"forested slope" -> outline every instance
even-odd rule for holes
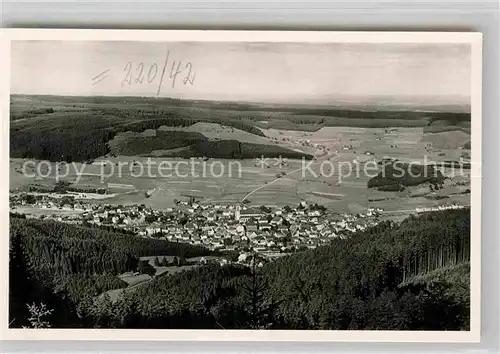
[[[76,226],[53,221],[28,219],[10,216],[10,251],[11,271],[10,288],[16,295],[10,297],[11,306],[18,309],[25,307],[25,297],[44,301],[47,290],[54,296],[58,296],[69,301],[76,306],[82,301],[96,296],[108,290],[126,287],[126,283],[120,280],[116,275],[129,271],[136,271],[141,256],[168,255],[183,257],[193,257],[211,254],[206,248],[154,239],[147,239],[124,233],[109,232],[101,229]],[[24,325],[23,321],[11,311],[11,318],[17,318],[13,325]],[[34,291],[23,290],[27,288],[35,288],[40,290]],[[15,276],[18,271],[21,275]]]
[[[57,313],[64,311],[64,318],[74,318],[73,307],[78,315],[76,323],[85,327],[184,328],[352,329],[417,330],[465,330],[469,329],[470,220],[469,209],[428,213],[408,218],[400,224],[386,222],[366,231],[353,234],[345,240],[335,239],[330,245],[284,257],[261,268],[250,268],[237,265],[220,266],[216,264],[200,267],[173,275],[158,277],[113,303],[106,297],[73,298],[57,288],[50,277],[45,289],[53,289],[38,296],[37,301],[51,304]],[[113,273],[98,273],[102,269],[126,269],[128,263],[143,252],[151,252],[141,239],[134,240],[124,237],[125,242],[111,234],[96,236],[99,242],[88,241],[83,229],[75,231],[76,235],[67,240],[60,236],[67,233],[56,230],[67,228],[61,224],[13,220],[11,232],[11,274],[17,281],[11,281],[11,317],[18,317],[12,311],[21,311],[23,301],[27,301],[22,290],[24,286],[40,286],[42,278],[31,278],[38,268],[58,269],[62,261],[55,256],[45,255],[43,248],[65,249],[66,257],[75,261],[67,247],[71,246],[95,261],[96,267],[83,261],[81,266],[95,276]],[[63,306],[53,299],[55,293],[66,301]],[[84,271],[76,273],[83,277]],[[199,252],[190,249],[185,252]],[[99,257],[106,260],[99,263]],[[40,243],[48,246],[35,246]]]
[[[108,143],[120,133],[129,132],[142,132],[148,129],[157,129],[162,126],[175,127],[188,127],[198,122],[215,123],[241,130],[259,137],[266,136],[260,128],[292,130],[315,131],[323,127],[339,126],[373,128],[398,127],[422,127],[431,132],[451,130],[470,130],[470,113],[378,109],[374,107],[362,109],[348,109],[332,106],[280,106],[210,101],[195,101],[166,98],[138,97],[77,97],[12,95],[10,110],[10,145],[11,157],[43,159],[53,161],[85,161],[110,153]],[[153,145],[160,149],[175,148],[170,145],[187,147],[200,140],[203,145],[210,145],[213,157],[227,158],[225,151],[218,146],[209,143],[198,134],[177,132],[178,136],[173,144],[155,139],[146,139],[146,144]],[[233,151],[229,154],[239,158],[258,157],[262,154],[267,157],[282,157],[297,158],[297,153],[270,145],[255,146],[242,144],[245,152]],[[189,157],[203,155],[199,148],[189,150]],[[143,141],[138,141],[134,143],[136,149]]]
[[[272,281],[272,295],[282,301],[279,310],[288,326],[305,328],[358,329],[437,329],[467,328],[469,320],[461,322],[457,318],[468,319],[469,301],[458,302],[451,300],[445,293],[453,293],[456,283],[452,277],[439,279],[433,283],[434,288],[428,288],[425,281],[417,283],[404,281],[420,274],[425,274],[434,270],[466,263],[470,260],[470,225],[469,210],[459,210],[424,214],[418,217],[411,217],[397,226],[386,222],[364,232],[358,232],[347,240],[336,240],[330,245],[282,259],[265,268],[265,273]]]

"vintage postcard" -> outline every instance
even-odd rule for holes
[[[10,30],[2,31],[2,168],[10,173],[1,176],[3,238],[1,250],[3,263],[2,334],[9,339],[68,339],[232,341],[380,341],[474,342],[480,339],[481,151],[481,33],[61,30]]]

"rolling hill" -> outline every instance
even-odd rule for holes
[[[167,276],[160,276],[130,292],[124,293],[123,299],[114,303],[105,298],[96,303],[92,300],[101,291],[123,287],[122,281],[115,275],[134,268],[140,255],[184,254],[207,254],[207,250],[160,240],[146,239],[48,221],[30,221],[11,216],[10,245],[10,273],[11,285],[9,321],[19,328],[26,322],[26,303],[43,302],[56,311],[52,321],[61,327],[214,329],[219,328],[259,329],[386,330],[469,330],[470,323],[470,209],[426,213],[410,217],[399,224],[385,222],[366,230],[353,233],[348,238],[334,238],[330,245],[285,256],[264,265],[258,273],[238,264],[202,266]]]
[[[132,138],[131,147],[121,148],[132,152],[148,153],[149,147],[154,151],[173,150],[169,153],[177,156],[176,150],[182,152],[181,157],[203,155],[198,147],[208,148],[213,157],[238,156],[242,158],[255,157],[252,151],[265,151],[268,157],[291,154],[287,157],[297,156],[286,151],[286,147],[271,148],[261,128],[276,128],[290,130],[314,131],[326,126],[375,127],[423,127],[431,132],[438,131],[459,130],[466,131],[470,125],[470,113],[459,111],[444,112],[438,111],[390,110],[374,106],[348,109],[337,106],[319,105],[291,105],[226,102],[143,97],[89,97],[12,95],[10,109],[11,115],[10,148],[12,157],[44,159],[54,161],[84,161],[102,156],[110,152],[110,142],[119,134],[128,132],[141,133],[149,129],[182,132],[170,143],[151,138]],[[241,145],[229,153],[213,153],[222,145],[210,143],[216,141],[238,141]]]

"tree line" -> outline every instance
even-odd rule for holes
[[[255,265],[260,262],[257,254],[251,254],[250,267],[234,264],[225,265],[209,264],[171,275],[165,274],[155,277],[152,281],[125,292],[116,302],[105,296],[93,297],[90,292],[77,302],[71,301],[81,327],[118,328],[205,328],[326,329],[349,330],[357,329],[410,330],[465,330],[469,329],[470,291],[470,209],[460,209],[426,213],[408,218],[399,224],[384,222],[366,230],[353,233],[345,239],[335,239],[328,245],[282,257],[259,268]],[[38,268],[35,252],[54,267],[62,262],[18,242],[26,237],[27,229],[21,230],[11,232],[11,256],[11,265],[20,263],[16,271],[31,274],[27,269]],[[117,248],[134,256],[139,253],[132,241],[127,248]],[[90,257],[98,251],[92,247],[80,245],[81,252],[88,253]],[[50,294],[64,294],[59,291],[49,281]],[[24,263],[18,261],[18,254],[26,255]],[[20,287],[22,283],[11,284],[12,291]],[[40,301],[48,305],[50,300],[42,297]],[[80,280],[68,280],[91,286]],[[60,306],[54,313],[67,309]],[[64,317],[75,317],[71,312]],[[108,243],[114,238],[105,238]],[[110,261],[103,261],[107,267]]]
[[[209,119],[178,117],[169,112],[158,111],[150,116],[146,111],[100,108],[84,112],[63,112],[47,117],[43,116],[25,121],[13,121],[10,130],[10,149],[12,157],[23,158],[32,158],[53,161],[82,162],[106,155],[110,152],[108,144],[118,133],[128,131],[141,132],[147,129],[157,129],[161,126],[189,126],[200,121],[219,123],[257,135],[265,136],[259,128],[242,121],[221,117],[222,118],[213,117]],[[194,133],[176,132],[182,134],[197,138]]]
[[[25,273],[29,273],[30,282],[12,278],[10,287],[14,289],[22,289],[30,284],[34,287],[43,286],[44,290],[69,301],[75,306],[86,298],[91,298],[108,290],[126,287],[127,285],[116,276],[125,272],[138,270],[140,256],[167,255],[182,257],[195,257],[211,254],[206,248],[162,240],[141,238],[131,234],[111,232],[97,228],[89,228],[46,220],[27,219],[13,214],[10,220],[11,263],[18,259],[21,265],[16,266]],[[18,303],[15,295],[11,300]]]

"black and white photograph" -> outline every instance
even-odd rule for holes
[[[53,30],[38,37],[35,29],[10,38],[8,88],[3,104],[8,173],[1,183],[9,198],[2,257],[9,257],[5,321],[9,330],[43,333],[56,329],[128,330],[155,330],[156,335],[175,338],[175,330],[208,330],[213,335],[235,329],[240,333],[294,334],[370,331],[476,335],[479,327],[481,122],[480,108],[481,36],[476,33],[348,33],[344,34],[260,32],[176,31],[96,31]]]

